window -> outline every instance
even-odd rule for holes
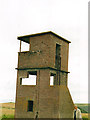
[[[29,44],[25,42],[22,42],[22,46],[21,50],[22,52],[25,51],[29,51]]]
[[[29,100],[28,101],[28,111],[34,112],[33,111],[33,101]]]
[[[22,78],[20,78],[20,85],[22,85]]]
[[[27,78],[20,78],[20,85],[36,85],[37,72],[36,71],[32,71],[30,72],[29,73],[29,77]]]
[[[50,85],[54,85],[54,76],[50,76]]]
[[[58,69],[62,68],[61,67],[61,56],[60,58],[61,50],[61,46],[58,44],[56,44],[56,54],[55,63],[55,67]]]
[[[51,72],[50,79],[50,86],[53,86],[55,83],[55,77],[56,75],[52,73]]]

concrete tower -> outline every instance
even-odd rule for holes
[[[67,85],[68,81],[68,59],[69,43],[71,42],[54,33],[50,31],[48,32],[41,33],[17,37],[20,41],[20,52],[18,52],[18,61],[17,76],[17,82],[16,95],[15,114],[15,118],[36,118],[34,117],[43,118],[72,118],[73,116],[74,103],[73,102]],[[27,51],[21,52],[21,41],[25,42],[30,45],[29,46],[29,50]],[[29,81],[33,80],[33,84],[24,84],[24,82]]]

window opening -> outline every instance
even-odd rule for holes
[[[50,86],[53,86],[55,83],[55,77],[56,75],[52,73],[51,72],[50,79]]]
[[[28,111],[34,112],[33,111],[33,101],[29,100],[28,101]]]
[[[20,85],[22,85],[22,78],[20,78]]]
[[[36,85],[37,73],[36,71],[32,71],[34,72],[29,72],[29,77],[27,78],[21,78],[20,81],[20,85]]]
[[[50,85],[54,85],[54,76],[50,76]]]
[[[25,51],[29,51],[29,44],[30,43],[22,42],[21,48],[21,52]]]
[[[56,54],[55,63],[55,67],[58,69],[62,68],[61,67],[61,59],[60,55],[61,49],[59,44],[56,44]]]

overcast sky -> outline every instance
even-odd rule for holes
[[[19,51],[19,41],[17,40],[17,36],[25,35],[35,33],[43,32],[48,31],[52,31],[65,38],[70,41],[71,41],[69,48],[69,66],[68,71],[70,72],[69,74],[68,81],[68,85],[72,98],[75,103],[87,103],[88,101],[88,0],[0,0],[0,102],[6,102],[15,101],[16,88],[16,84],[17,72],[15,69],[17,66],[17,60],[18,56],[17,52]]]

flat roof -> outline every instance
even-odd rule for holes
[[[17,39],[25,42],[29,43],[29,38],[31,37],[43,35],[48,34],[52,34],[57,37],[69,43],[71,43],[71,42],[64,38],[51,31],[46,31],[48,32],[43,32],[34,34],[26,35],[17,37]]]

